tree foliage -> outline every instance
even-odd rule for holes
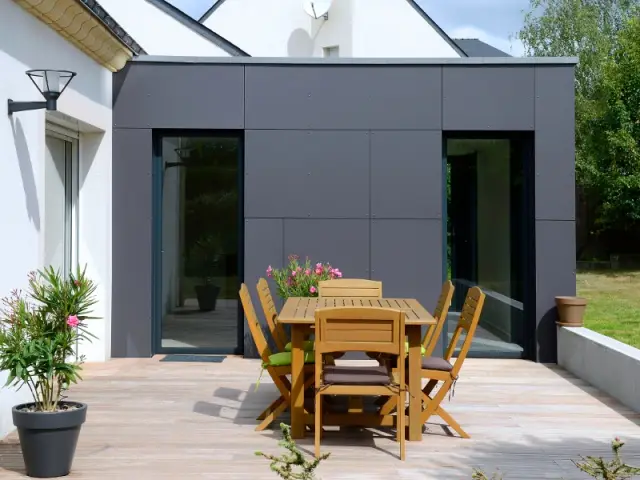
[[[640,203],[636,199],[640,193],[639,130],[638,90],[639,82],[637,73],[640,62],[639,31],[637,15],[640,11],[640,0],[531,0],[529,9],[525,15],[524,26],[517,36],[524,43],[526,55],[535,56],[574,56],[580,59],[575,71],[576,88],[576,181],[598,206],[596,221],[601,228],[623,229],[640,225]]]

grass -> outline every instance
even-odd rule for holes
[[[578,295],[588,300],[585,318],[585,327],[640,349],[640,271],[608,271],[606,272],[579,272],[577,276],[577,289]]]

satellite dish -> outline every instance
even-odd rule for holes
[[[315,19],[319,19],[319,18],[327,15],[330,7],[332,3],[332,0],[304,0],[303,7],[306,13],[310,16]]]

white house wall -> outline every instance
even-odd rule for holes
[[[100,0],[100,4],[114,19],[149,55],[230,57],[228,53],[210,41],[181,23],[157,7],[145,0]]]
[[[111,248],[111,177],[112,73],[87,56],[49,27],[11,1],[1,1],[0,6],[0,20],[12,28],[0,28],[0,158],[0,216],[3,232],[0,251],[0,296],[6,296],[13,288],[24,289],[27,285],[27,272],[44,267],[43,231],[45,226],[44,184],[45,144],[45,119],[71,125],[80,138],[78,224],[78,260],[81,265],[87,264],[90,277],[98,284],[98,303],[93,313],[102,319],[90,320],[90,329],[98,338],[91,344],[81,346],[79,350],[90,361],[100,361],[109,357],[110,336]],[[11,117],[6,114],[7,100],[24,101],[41,101],[42,97],[25,74],[26,70],[34,68],[68,69],[79,73],[58,101],[58,111],[53,115],[42,110],[18,112]],[[2,387],[0,391],[0,438],[13,428],[10,407],[29,398],[26,388],[18,392]],[[0,372],[0,385],[4,385],[7,372]]]
[[[456,51],[422,16],[407,0],[351,0],[353,5],[353,49],[357,57],[384,58],[440,58],[461,57]]]
[[[419,13],[405,0],[334,0],[327,19],[313,19],[304,12],[301,0],[226,0],[203,22],[206,26],[253,56],[260,57],[323,57],[325,47],[339,47],[341,57],[433,58],[438,57],[456,57],[460,56]]]

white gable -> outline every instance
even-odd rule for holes
[[[326,50],[337,46],[341,57],[433,58],[461,56],[414,7],[408,0],[334,0],[328,14],[328,19],[313,19],[304,12],[302,0],[221,0],[221,5],[202,23],[254,57],[320,57],[337,52]]]
[[[100,0],[101,5],[120,25],[150,55],[183,56],[196,56],[227,57],[231,55],[209,40],[205,38],[146,0]]]

